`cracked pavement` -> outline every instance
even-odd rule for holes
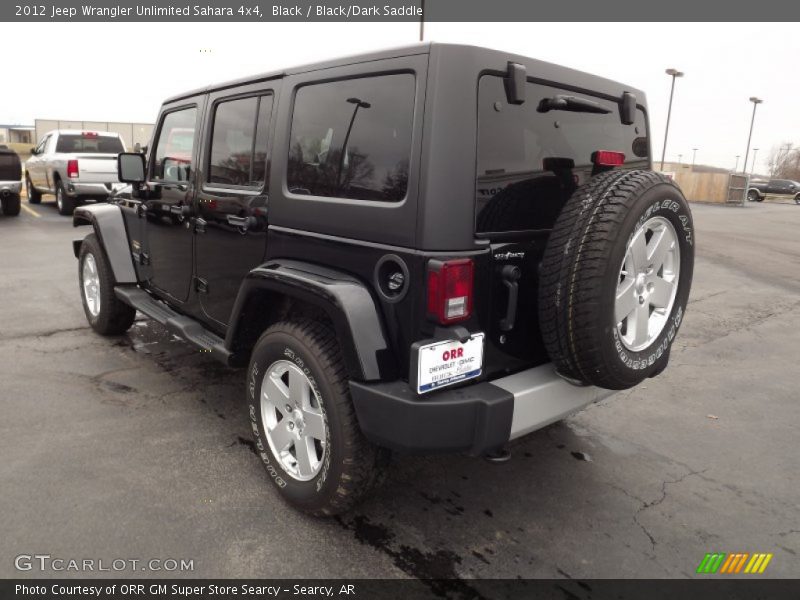
[[[44,553],[67,558],[194,558],[194,577],[446,577],[464,579],[451,589],[464,596],[482,596],[480,577],[691,577],[706,552],[774,552],[766,577],[796,577],[800,550],[800,472],[797,462],[800,332],[800,206],[759,204],[740,208],[695,205],[697,260],[692,297],[666,373],[512,444],[513,459],[500,466],[460,456],[395,457],[382,488],[353,512],[336,519],[314,520],[283,505],[253,451],[243,406],[244,372],[224,368],[144,318],[124,337],[100,338],[86,326],[78,295],[77,267],[69,241],[84,234],[44,203],[40,219],[24,212],[18,219],[0,218],[0,396],[0,512],[4,521],[0,544],[0,577],[40,575],[14,571],[13,557],[21,553]]]

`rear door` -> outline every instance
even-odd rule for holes
[[[269,186],[268,168],[270,159],[273,110],[279,80],[213,93],[209,98],[196,202],[196,286],[203,312],[220,326],[227,325],[240,284],[248,272],[262,262],[265,253],[269,203],[267,190]]]
[[[475,231],[478,238],[488,240],[491,247],[491,289],[487,312],[482,318],[488,331],[486,370],[490,374],[547,361],[538,327],[538,267],[550,232],[564,204],[577,188],[605,168],[593,164],[593,153],[603,150],[624,154],[622,169],[650,168],[646,115],[640,107],[634,125],[621,124],[618,99],[576,92],[556,83],[527,82],[524,103],[516,106],[507,102],[503,77],[485,74],[479,79],[478,142]],[[564,111],[564,96],[579,98]]]

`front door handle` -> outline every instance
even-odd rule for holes
[[[241,232],[245,232],[251,226],[256,222],[255,218],[251,216],[245,217],[241,217],[234,215],[227,215],[226,219],[228,224],[233,226],[239,228]]]
[[[518,282],[521,277],[522,273],[519,267],[512,265],[505,265],[501,271],[501,275],[503,283],[508,290],[508,301],[506,315],[500,322],[500,329],[503,331],[509,331],[514,328],[517,310],[518,300],[518,290],[519,286]]]

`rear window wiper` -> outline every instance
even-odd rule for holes
[[[574,96],[564,95],[556,95],[549,98],[543,98],[539,103],[536,111],[543,113],[555,110],[574,112],[579,112],[603,114],[607,114],[613,112],[594,101],[587,99]]]

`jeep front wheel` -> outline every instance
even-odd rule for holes
[[[270,327],[260,338],[253,351],[248,371],[247,399],[252,429],[259,455],[271,480],[285,500],[297,508],[318,516],[334,515],[350,508],[375,484],[388,454],[367,441],[361,433],[350,397],[347,376],[336,337],[328,327],[319,322],[303,320],[298,322],[281,322]]]
[[[560,214],[549,240],[542,263],[539,301],[541,330],[546,347],[558,371],[566,377],[609,389],[625,389],[661,372],[669,358],[669,351],[684,315],[691,285],[694,258],[692,217],[688,204],[680,190],[671,180],[652,171],[614,171],[596,176],[574,193]]]
[[[136,310],[118,299],[114,292],[115,281],[111,267],[95,234],[89,234],[82,243],[79,254],[79,280],[82,302],[87,321],[95,331],[103,335],[119,335],[128,330],[135,320]]]

